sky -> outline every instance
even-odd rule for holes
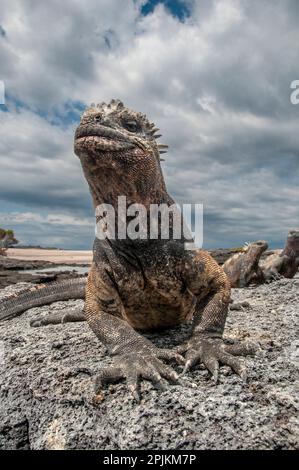
[[[266,239],[273,248],[282,246],[289,229],[299,227],[299,134],[298,129],[299,105],[291,104],[291,82],[299,79],[299,0],[84,0],[50,0],[46,3],[35,0],[0,0],[0,79],[5,85],[5,105],[0,105],[0,227],[12,228],[22,244],[78,249],[90,249],[94,236],[94,215],[90,196],[78,159],[73,152],[73,135],[83,109],[92,103],[118,98],[127,106],[144,113],[161,129],[163,140],[170,148],[162,167],[169,192],[178,203],[202,203],[204,207],[204,248],[239,246],[256,239]]]

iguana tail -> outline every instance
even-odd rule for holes
[[[85,289],[87,278],[85,277],[79,277],[77,278],[52,282],[43,287],[32,290],[27,290],[15,295],[9,297],[0,302],[0,321],[3,320],[12,318],[31,308],[46,305],[58,301],[73,299],[85,299]]]

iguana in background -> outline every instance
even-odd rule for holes
[[[262,270],[263,276],[266,281],[270,281],[282,277],[291,278],[295,275],[298,270],[299,264],[299,229],[295,229],[289,231],[285,246],[281,253],[276,253],[271,255],[265,260],[260,263],[260,269]]]
[[[261,269],[259,266],[259,262],[262,254],[268,247],[267,241],[257,241],[247,245],[243,251],[232,256],[224,263],[222,267],[230,281],[231,287],[245,287],[254,282],[258,283],[263,282],[263,274]]]
[[[146,239],[116,239],[95,240],[93,251],[93,262],[87,280],[85,299],[85,314],[91,329],[114,358],[114,366],[100,371],[97,381],[98,387],[108,382],[125,378],[132,394],[138,401],[140,378],[152,381],[157,387],[165,387],[165,379],[176,382],[180,378],[173,368],[165,364],[164,360],[173,360],[184,365],[184,373],[198,362],[203,363],[217,382],[219,364],[228,365],[245,380],[246,374],[245,364],[238,356],[254,353],[254,347],[247,343],[225,344],[222,338],[230,299],[230,283],[224,271],[209,254],[202,250],[185,250],[186,238],[174,239],[171,224],[169,239],[150,239],[147,232]],[[110,204],[115,208],[116,216],[118,196],[126,195],[128,205],[139,202],[149,211],[150,204],[166,204],[170,207],[174,202],[167,192],[160,165],[160,153],[165,147],[157,144],[157,130],[154,124],[149,122],[145,115],[126,108],[120,100],[113,100],[108,104],[104,103],[86,110],[76,131],[74,149],[81,162],[84,174],[88,183],[95,208],[102,203]],[[159,349],[139,332],[174,326],[193,319],[193,332],[191,338],[176,350]],[[84,281],[74,279],[73,299],[76,295],[76,281],[78,289],[77,297],[82,295],[81,291]],[[56,298],[70,298],[69,294],[57,292]],[[0,317],[5,315],[5,307],[0,308]],[[42,292],[36,294],[41,305]]]

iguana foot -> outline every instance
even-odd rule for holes
[[[247,308],[251,308],[251,306],[249,302],[248,301],[244,301],[242,302],[234,302],[229,305],[229,308],[232,312],[232,310],[241,311],[246,309]]]
[[[144,352],[135,351],[131,353],[124,354],[114,357],[114,367],[102,369],[96,378],[95,387],[95,393],[98,394],[104,385],[111,382],[116,382],[125,378],[128,387],[134,399],[138,402],[140,401],[140,379],[144,379],[152,382],[157,389],[164,390],[167,388],[167,381],[176,383],[180,382],[180,377],[172,368],[162,362],[160,359],[173,360],[182,365],[185,364],[184,358],[174,350],[170,350],[155,348],[153,350],[149,349]]]
[[[86,319],[81,307],[81,309],[78,310],[62,311],[48,314],[47,316],[40,315],[30,321],[30,327],[38,327],[45,326],[51,324],[59,324],[63,323],[72,322],[85,321]]]
[[[229,345],[224,343],[223,339],[210,337],[202,335],[198,335],[191,338],[188,343],[187,343],[176,350],[180,353],[186,352],[185,361],[184,373],[197,363],[202,362],[212,375],[214,381],[217,384],[219,372],[219,362],[223,365],[227,365],[245,381],[247,378],[246,369],[244,361],[236,356],[241,356],[252,355],[258,350],[257,346],[250,343],[237,343]]]

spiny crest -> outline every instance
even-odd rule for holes
[[[245,242],[243,246],[243,250],[246,252],[248,249],[251,243],[249,242]]]
[[[116,114],[116,115],[132,117],[142,126],[142,128],[146,130],[148,135],[154,135],[154,127],[155,127],[154,123],[149,123],[149,122],[145,114],[140,113],[133,110],[129,108],[125,107],[122,101],[118,99],[113,99],[108,103],[103,102],[98,104],[92,103],[88,111],[96,113],[100,113],[108,115]]]
[[[124,105],[121,100],[117,99],[113,99],[109,102],[111,103],[106,104],[105,102],[99,103],[98,104],[92,103],[90,107],[92,108],[96,108],[97,110],[101,110],[104,112],[108,113],[114,111],[119,111],[122,109],[124,109]]]
[[[152,139],[159,139],[163,135],[158,133],[160,129],[156,127],[155,123],[150,123],[146,115],[142,113],[133,110],[124,106],[123,102],[119,99],[112,99],[108,104],[104,102],[98,103],[91,103],[90,107],[86,111],[87,114],[97,114],[101,113],[110,115],[114,113],[124,115],[126,114],[138,121],[142,127],[144,131],[147,138]],[[167,153],[168,145],[164,144],[157,144],[160,155]],[[161,158],[160,161],[166,161]]]
[[[243,253],[244,253],[248,252],[250,248],[255,246],[256,244],[256,242],[245,242],[243,246]]]

